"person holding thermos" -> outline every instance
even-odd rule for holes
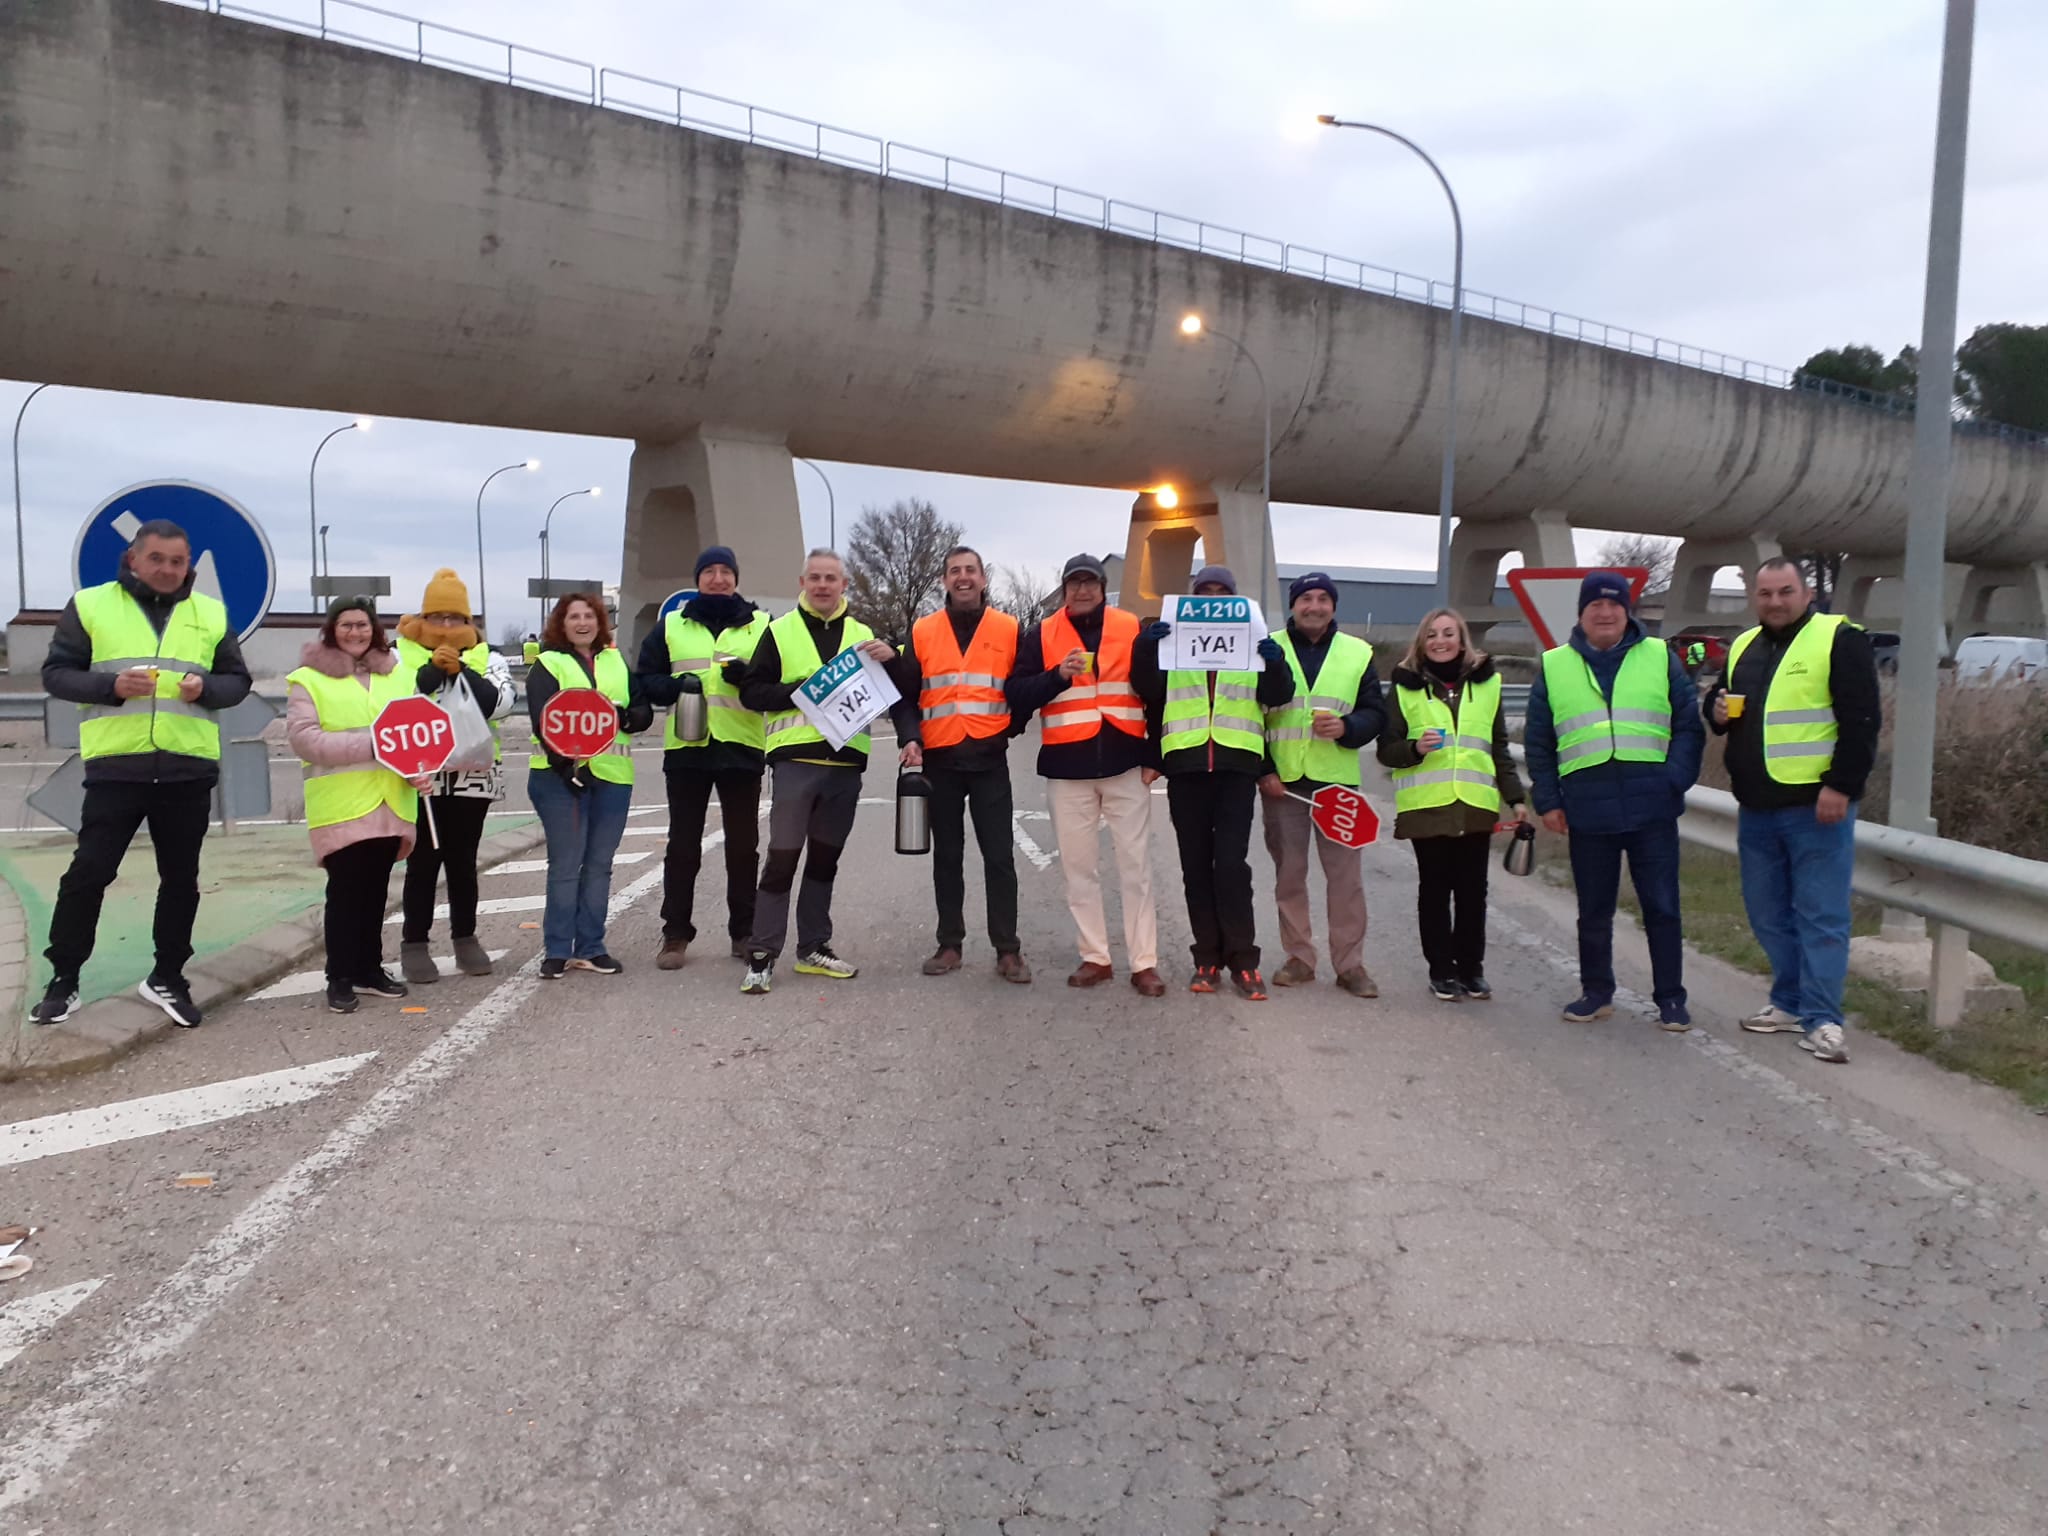
[[[1387,725],[1377,741],[1378,760],[1392,771],[1396,802],[1395,837],[1410,841],[1418,871],[1418,922],[1431,993],[1442,1001],[1488,1000],[1492,993],[1484,974],[1488,863],[1503,804],[1513,807],[1517,823],[1528,820],[1523,787],[1510,753],[1499,676],[1492,659],[1473,644],[1464,619],[1454,610],[1442,607],[1427,614],[1392,676]]]

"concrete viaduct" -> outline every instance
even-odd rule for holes
[[[1183,341],[1176,322],[1193,308],[1260,357],[1275,399],[1274,497],[1280,501],[1434,512],[1448,319],[1443,309],[1253,265],[156,0],[27,0],[0,16],[0,371],[70,385],[631,438],[621,610],[629,630],[688,575],[701,542],[731,543],[752,572],[796,571],[801,541],[792,456],[1137,490],[1124,585],[1132,607],[1181,577],[1195,536],[1245,571],[1269,534],[1260,500],[1257,382],[1226,345]],[[1670,623],[1702,618],[1711,573],[1783,546],[1850,551],[1852,601],[1899,568],[1911,430],[1904,418],[1507,324],[1472,318],[1464,331],[1454,600],[1476,617],[1490,611],[1499,558],[1572,564],[1571,523],[1683,537]],[[1995,591],[2019,587],[2023,615],[2038,625],[2048,607],[2048,453],[2031,443],[1958,435],[1950,522],[1951,590],[1962,632],[1981,627]],[[1142,489],[1168,480],[1184,488],[1180,511],[1161,510]]]

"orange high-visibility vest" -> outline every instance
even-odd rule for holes
[[[1105,720],[1124,734],[1141,738],[1146,732],[1145,711],[1130,681],[1133,649],[1140,627],[1136,616],[1124,610],[1105,607],[1094,672],[1077,677],[1043,709],[1043,743],[1054,745],[1089,740],[1098,734]],[[1064,607],[1043,622],[1040,632],[1042,656],[1051,669],[1070,652],[1084,646]]]
[[[1003,687],[1015,661],[1019,631],[1018,621],[1010,615],[987,607],[963,657],[949,613],[943,609],[921,618],[913,628],[912,644],[922,678],[920,697],[923,743],[929,748],[953,747],[970,738],[983,739],[1003,734],[1012,722]]]

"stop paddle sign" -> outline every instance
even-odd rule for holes
[[[1323,835],[1345,847],[1359,849],[1375,841],[1379,830],[1379,819],[1367,800],[1356,790],[1341,785],[1326,785],[1309,798],[1312,822]]]
[[[562,689],[551,696],[541,708],[539,730],[543,745],[557,756],[574,760],[585,760],[603,754],[612,747],[619,730],[619,709],[605,693],[593,688]]]
[[[381,710],[372,726],[373,753],[378,764],[410,780],[439,772],[454,750],[454,729],[446,710],[430,698],[415,695],[394,700]]]

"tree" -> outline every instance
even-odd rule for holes
[[[1787,555],[1800,564],[1813,591],[1820,611],[1832,612],[1839,587],[1841,573],[1847,556],[1839,552],[1799,552],[1788,551]]]
[[[1056,578],[1040,575],[1026,565],[1004,566],[999,564],[988,568],[990,604],[998,610],[1016,617],[1021,625],[1027,628],[1043,619],[1049,610],[1047,597],[1058,585]]]
[[[913,497],[884,508],[864,507],[847,540],[848,602],[852,612],[880,636],[901,643],[907,641],[916,619],[943,602],[944,553],[962,540],[961,526],[941,518],[931,503]]]
[[[1958,350],[1958,393],[1965,405],[1981,419],[2034,431],[2048,431],[2048,325],[1989,324],[1978,327]]]
[[[1888,364],[1878,349],[1867,345],[1854,344],[1818,352],[1808,359],[1795,374],[1796,387],[1811,389],[1821,380],[1876,393],[1910,396],[1914,395],[1918,369],[1917,349],[1908,345]]]
[[[1649,572],[1644,591],[1646,596],[1668,589],[1674,570],[1678,541],[1647,534],[1631,533],[1613,535],[1606,539],[1599,548],[1595,563],[1604,568],[1641,567]]]
[[[500,649],[509,652],[517,652],[521,646],[529,627],[520,620],[509,620],[500,627]]]

